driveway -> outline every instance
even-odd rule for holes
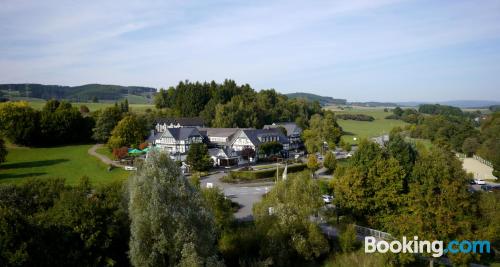
[[[261,200],[263,195],[274,187],[274,182],[251,183],[239,184],[233,184],[221,182],[220,179],[227,174],[222,171],[217,172],[205,177],[201,181],[201,185],[204,189],[210,182],[215,188],[215,186],[221,189],[226,197],[239,204],[241,208],[235,213],[235,218],[239,220],[252,220],[253,218],[252,209],[253,205]]]

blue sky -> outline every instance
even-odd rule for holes
[[[174,1],[146,0],[54,1],[0,0],[0,83],[35,83],[73,85],[97,83],[167,87],[185,79],[203,81],[233,79],[240,83],[248,83],[257,89],[272,88],[285,93],[301,91],[358,101],[435,101],[468,99],[483,100],[500,100],[500,1],[408,1],[386,0],[348,1],[268,1]]]

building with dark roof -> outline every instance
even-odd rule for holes
[[[176,159],[181,160],[186,156],[181,156],[187,153],[191,144],[196,143],[203,143],[203,138],[197,128],[193,127],[182,127],[180,128],[166,128],[165,131],[152,133],[148,141],[150,143],[161,150],[167,152],[172,156],[177,156]]]
[[[200,117],[180,117],[178,118],[161,118],[156,120],[155,123],[155,130],[158,132],[163,132],[168,128],[173,128],[194,127],[200,127],[200,128],[205,126],[203,119]]]
[[[297,123],[291,122],[282,122],[280,123],[274,123],[270,125],[264,125],[263,129],[280,129],[281,127],[285,129],[287,137],[288,137],[290,144],[289,150],[295,150],[300,149],[303,145],[301,138],[302,130],[303,129],[296,124]]]

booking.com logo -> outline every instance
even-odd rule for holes
[[[445,248],[443,241],[433,240],[435,241],[422,240],[418,240],[418,236],[414,236],[413,239],[407,239],[406,236],[402,236],[402,241],[396,240],[391,241],[379,240],[371,236],[367,236],[365,239],[365,253],[375,253],[373,252],[385,253],[389,252],[396,253],[413,253],[418,254],[425,253],[429,253],[434,257],[440,257],[447,253],[455,254],[460,253],[490,253],[490,242],[486,240],[477,240],[473,241],[465,240],[460,241],[454,240],[450,241]]]

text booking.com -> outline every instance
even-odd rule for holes
[[[477,240],[473,241],[465,240],[457,241],[459,240],[452,240],[445,246],[444,242],[436,240],[432,241],[424,240],[419,240],[417,235],[410,239],[405,236],[402,237],[402,240],[394,240],[392,241],[378,240],[370,235],[365,238],[365,253],[385,253],[389,252],[394,253],[408,253],[417,254],[428,253],[435,257],[440,257],[448,253],[453,254],[462,253],[466,254],[473,253],[490,253],[490,242],[486,240]]]

